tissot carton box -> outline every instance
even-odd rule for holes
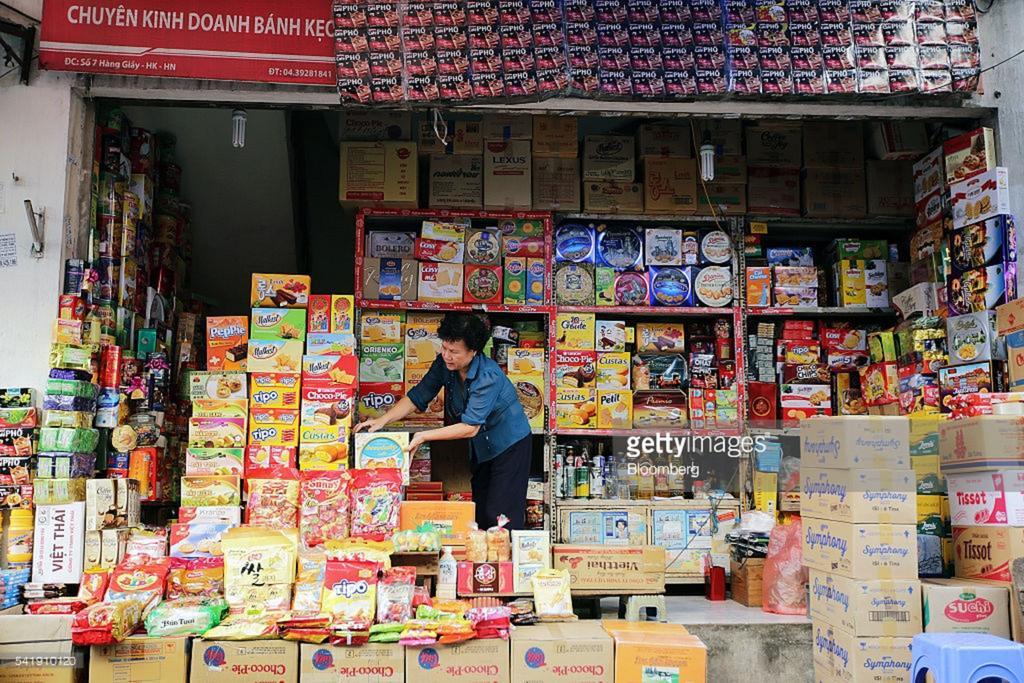
[[[801,422],[801,457],[803,465],[817,468],[844,469],[852,468],[865,469],[883,468],[904,470],[910,468],[909,441],[909,420],[903,417],[857,416],[845,416],[826,418],[812,418]]]
[[[563,681],[574,683],[614,683],[614,644],[612,638],[597,621],[580,621],[564,624],[552,623],[521,627],[512,632],[510,649],[511,657],[512,680],[523,683],[555,683]]]
[[[368,206],[416,207],[418,187],[418,160],[416,143],[404,142],[341,142],[340,147],[341,165],[339,195],[342,204]]]
[[[405,647],[406,675],[407,680],[425,683],[449,683],[453,681],[460,683],[510,683],[509,642],[501,639],[473,640],[450,646]]]
[[[532,200],[534,210],[573,212],[579,212],[581,202],[579,160],[575,158],[549,157],[534,156],[532,180],[533,185]]]
[[[1024,417],[1004,415],[987,415],[940,422],[939,428],[939,452],[943,473],[948,474],[959,472],[973,472],[997,469],[1005,467],[1016,468],[1024,467]]]
[[[953,526],[954,560],[957,577],[969,579],[988,579],[1008,583],[1012,581],[1011,566],[1013,559],[1024,556],[1024,528],[1014,527],[970,526],[961,527]]]
[[[897,580],[870,580],[854,579],[819,571],[811,571],[809,575],[809,612],[813,621],[824,621],[857,636],[888,636],[911,637],[922,631],[921,608],[921,584],[917,579]]]
[[[984,583],[974,583],[960,579],[928,579],[922,583],[924,602],[924,631],[942,633],[981,633],[1011,639],[1010,604],[1008,587]]]
[[[1000,526],[1024,527],[1024,469],[1005,469],[963,474],[950,474],[947,478],[951,521],[953,525]]]
[[[405,649],[397,643],[369,643],[359,647],[347,647],[311,644],[300,645],[299,672],[302,683],[337,683],[341,681],[351,681],[355,683],[405,683]]]
[[[810,568],[851,578],[868,579],[917,579],[917,535],[915,525],[859,525],[807,517],[803,521],[803,563]]]
[[[196,640],[193,644],[192,659],[189,679],[190,683],[220,683],[229,681],[233,683],[296,683],[299,679],[298,643],[282,640],[232,641]]]
[[[916,479],[913,470],[875,469],[864,470],[836,469],[825,469],[801,467],[801,493],[800,508],[801,514],[810,517],[857,523],[913,524],[916,520]]]
[[[109,681],[113,683],[134,683],[138,681],[151,681],[155,683],[174,683],[186,680],[189,666],[189,637],[157,637],[133,636],[117,644],[91,647],[89,662],[89,681]]]
[[[483,201],[485,209],[530,209],[532,205],[531,197],[532,183],[532,163],[531,146],[529,140],[513,140],[485,139],[483,159]]]
[[[465,155],[431,155],[430,160],[429,183],[429,207],[434,208],[455,208],[480,209],[482,205],[483,181],[482,157]]]

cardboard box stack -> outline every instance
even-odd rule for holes
[[[746,136],[748,188],[747,211],[757,214],[786,215],[800,216],[800,172],[803,143],[800,124],[787,123],[760,123],[746,128]]]
[[[589,213],[610,214],[616,213],[637,214],[644,212],[644,189],[642,183],[636,183],[636,146],[633,136],[615,135],[588,135],[584,139],[582,169],[582,198],[584,211]]]
[[[942,418],[938,413],[918,413],[910,415],[910,440],[911,466],[915,474],[917,497],[917,521],[919,577],[949,577],[953,575],[953,545],[949,503],[945,478],[942,474],[939,462],[939,423]]]
[[[827,217],[860,218],[867,214],[863,126],[862,122],[806,122],[803,131],[803,215],[810,217]]]
[[[532,209],[545,211],[578,212],[581,206],[580,189],[580,170],[578,118],[566,116],[533,116],[533,129]]]
[[[681,682],[696,683],[707,679],[707,648],[701,640],[691,634],[682,625],[642,622],[626,622],[614,620],[604,620],[601,625],[614,641],[615,667],[613,680],[617,683],[641,683],[650,679],[651,675]]]
[[[911,638],[921,631],[921,589],[917,573],[916,500],[914,472],[910,469],[910,435],[907,417],[855,416],[808,419],[801,423],[801,510],[803,521],[803,561],[810,571],[810,609],[814,641],[814,669],[818,681],[859,680],[872,677],[871,660],[890,657],[894,664],[889,681],[909,681]],[[880,601],[888,606],[884,611],[872,607]]]
[[[698,202],[698,165],[691,152],[691,130],[688,124],[642,123],[636,135],[637,155],[642,171],[644,194],[644,212],[651,214],[692,214],[697,212]]]

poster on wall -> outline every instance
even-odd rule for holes
[[[323,0],[173,0],[126,0],[116,3],[104,1],[45,0],[43,10],[39,60],[42,69],[87,73],[331,86],[335,85],[334,32],[330,3]]]

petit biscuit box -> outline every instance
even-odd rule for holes
[[[633,414],[632,407],[633,392],[629,390],[599,390],[597,392],[597,428],[602,429],[628,429],[632,427]]]

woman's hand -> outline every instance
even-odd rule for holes
[[[377,432],[389,423],[383,417],[379,417],[366,420],[355,425],[353,429],[353,433],[357,433],[364,430],[370,433]]]
[[[405,450],[411,457],[422,444],[426,442],[423,432],[418,432],[413,434],[409,444]]]

